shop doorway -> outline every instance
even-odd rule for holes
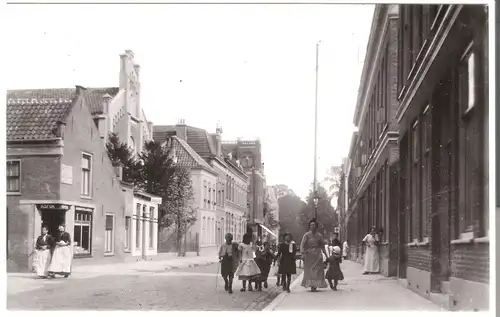
[[[46,225],[48,227],[49,233],[50,235],[54,237],[56,236],[58,232],[58,228],[60,224],[65,224],[65,220],[66,212],[65,210],[60,210],[42,209],[41,212],[42,226]]]

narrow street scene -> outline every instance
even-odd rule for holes
[[[494,312],[491,253],[489,152],[490,62],[492,7],[487,4],[287,4],[239,3],[83,4],[7,4],[8,40],[9,46],[43,48],[36,50],[8,50],[6,68],[6,222],[7,309],[13,311],[223,311],[364,310],[451,312]]]

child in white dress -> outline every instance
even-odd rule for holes
[[[252,286],[250,281],[258,279],[261,273],[259,268],[254,259],[253,252],[253,247],[251,241],[251,235],[245,234],[243,237],[243,242],[239,245],[238,249],[241,253],[241,261],[236,271],[236,275],[238,276],[238,279],[242,281],[242,292],[246,291],[246,285],[248,280],[248,291],[253,291]]]

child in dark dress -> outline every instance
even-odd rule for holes
[[[271,250],[268,242],[264,242],[263,245],[256,250],[256,256],[255,260],[261,271],[260,279],[256,283],[256,289],[261,292],[262,289],[262,284],[264,284],[264,288],[268,288],[268,278],[271,266],[274,256]]]
[[[343,274],[340,268],[340,264],[342,260],[341,255],[341,249],[337,246],[333,246],[333,254],[327,259],[328,267],[325,277],[329,284],[331,289],[335,291],[337,290],[338,281],[344,280]]]

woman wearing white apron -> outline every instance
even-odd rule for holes
[[[71,242],[71,238],[69,233],[65,231],[65,227],[62,223],[59,227],[59,231],[57,236],[55,239],[55,248],[53,254],[51,263],[49,269],[49,276],[54,278],[56,274],[63,275],[66,279],[71,273],[71,267],[72,259],[73,255]]]
[[[49,266],[51,262],[51,249],[53,245],[53,240],[52,236],[48,234],[48,227],[44,225],[42,228],[42,234],[37,239],[35,248],[36,252],[35,255],[36,257],[34,266],[36,275],[40,278],[48,278],[48,272]]]
[[[370,233],[363,238],[363,242],[366,246],[364,261],[364,270],[363,274],[374,274],[379,273],[380,268],[379,265],[379,257],[378,246],[379,240],[378,236],[376,232],[376,228],[373,227]]]

